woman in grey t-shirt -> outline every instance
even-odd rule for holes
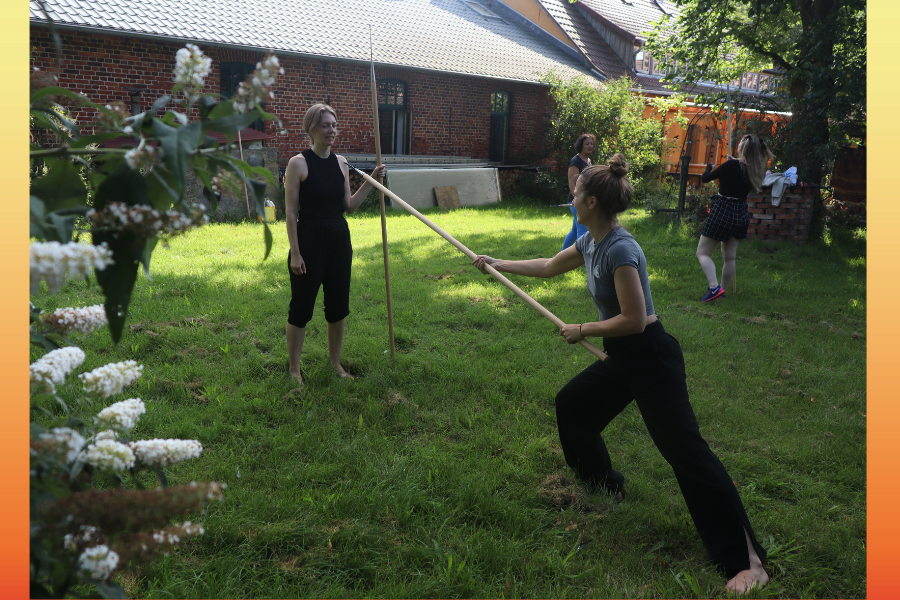
[[[715,563],[729,578],[726,589],[740,593],[767,583],[768,577],[762,565],[767,553],[758,543],[732,479],[703,438],[688,397],[684,361],[679,342],[666,332],[653,310],[645,256],[634,238],[618,225],[617,216],[629,206],[632,192],[623,155],[617,154],[605,165],[588,166],[578,179],[573,202],[579,220],[590,232],[554,257],[511,262],[478,255],[472,263],[483,271],[487,263],[499,271],[538,277],[551,277],[586,265],[587,287],[598,309],[600,318],[594,322],[564,325],[559,332],[570,344],[589,336],[602,337],[608,360],[596,362],[570,381],[556,396],[556,413],[561,445],[567,462],[583,481],[624,499],[624,475],[612,468],[611,459],[601,434],[606,425],[634,399],[655,444],[672,467],[694,523]]]

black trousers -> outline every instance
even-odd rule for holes
[[[765,561],[766,553],[756,540],[743,505],[732,480],[719,460],[702,437],[688,396],[683,355],[679,344],[657,320],[638,335],[604,339],[604,346],[609,356],[606,362],[598,361],[571,380],[556,396],[556,412],[561,444],[567,463],[581,479],[615,493],[623,488],[624,476],[612,468],[611,460],[601,434],[606,425],[635,399],[653,441],[673,470],[696,528],[716,564],[729,578],[749,567],[749,556],[744,531],[748,532],[760,558]]]
[[[287,259],[291,288],[291,299],[288,314],[288,323],[300,328],[304,328],[312,317],[316,299],[320,286],[324,291],[324,310],[326,322],[333,323],[349,316],[349,300],[352,258],[352,248],[348,224],[343,217],[330,219],[300,220],[297,224],[299,249],[306,266],[306,274],[295,275],[290,268],[290,252]]]

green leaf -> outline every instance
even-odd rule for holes
[[[205,95],[199,98],[198,107],[201,120],[204,121],[208,119],[211,111],[219,104],[218,100],[215,96]]]
[[[144,270],[145,275],[149,278],[150,275],[149,268],[152,253],[158,242],[158,236],[151,236],[146,240],[141,260]]]
[[[215,131],[226,134],[227,139],[231,139],[233,134],[240,130],[252,125],[261,115],[259,111],[255,109],[244,113],[235,112],[230,102],[221,102],[212,111],[210,115],[210,119],[202,123],[204,131]]]
[[[44,204],[45,210],[53,211],[65,208],[85,205],[87,201],[87,190],[77,168],[67,157],[54,160],[50,165],[47,174],[35,180],[31,186],[31,195],[38,197]]]
[[[58,212],[54,212],[49,215],[49,218],[55,229],[55,239],[62,243],[67,243],[72,240],[76,217],[72,216],[61,216]]]
[[[82,137],[71,144],[71,148],[84,148],[92,144],[97,144],[112,139],[124,137],[129,137],[124,132],[105,132]],[[132,146],[136,147],[139,143],[133,142]]]
[[[93,107],[99,110],[103,107],[91,101],[87,98],[77,93],[62,87],[55,86],[51,86],[34,91],[30,98],[30,102],[32,106],[37,102],[49,96],[63,96],[75,100],[77,105]]]
[[[101,210],[112,202],[122,202],[130,206],[150,204],[146,180],[139,171],[133,169],[123,160],[97,187],[92,206],[97,210]]]
[[[32,109],[31,114],[35,127],[49,129],[62,139],[60,140],[67,143],[73,143],[74,139],[68,130],[64,127],[60,127],[60,123],[55,118],[60,116],[53,111],[41,109]],[[42,151],[43,148],[36,148]]]
[[[102,598],[111,599],[125,599],[127,597],[123,589],[116,583],[109,581],[97,581],[95,584],[98,592]]]
[[[148,194],[151,200],[151,204],[158,210],[167,210],[173,203],[182,201],[177,191],[176,192],[177,183],[173,174],[163,165],[157,165],[150,172],[146,180],[148,188]]]
[[[273,242],[273,237],[267,223],[264,222],[264,233],[265,247],[264,260],[266,260],[270,253]]]
[[[202,131],[200,122],[194,122],[182,127],[171,127],[156,118],[153,122],[153,131],[164,151],[163,159],[170,171],[174,174],[177,185],[178,196],[174,199],[180,202],[186,183],[186,174],[190,156],[199,144]]]
[[[114,263],[102,270],[96,272],[96,277],[105,297],[104,304],[112,338],[115,344],[120,340],[126,319],[133,289],[136,281],[138,265],[142,260],[147,241],[140,236],[116,237],[109,232],[95,232],[93,236],[95,245],[106,242],[112,252]]]
[[[149,117],[152,118],[171,101],[171,97],[167,95],[163,95],[158,98],[153,104],[151,108],[148,112]]]

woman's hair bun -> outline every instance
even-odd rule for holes
[[[618,177],[623,177],[627,175],[628,171],[628,166],[624,156],[620,153],[616,153],[610,158],[608,162],[611,172]]]

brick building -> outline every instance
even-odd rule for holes
[[[370,25],[376,76],[379,83],[379,112],[383,154],[474,158],[497,163],[532,163],[542,160],[542,129],[551,107],[541,77],[550,69],[565,76],[584,76],[598,82],[602,79],[577,52],[541,30],[533,31],[486,8],[491,3],[456,0],[381,0],[283,3],[276,11],[264,0],[210,0],[192,5],[171,0],[46,0],[48,14],[61,36],[63,47],[60,84],[100,102],[122,101],[137,111],[146,110],[158,96],[170,92],[175,52],[186,43],[196,43],[214,62],[204,91],[229,94],[270,50],[277,54],[285,70],[266,109],[279,117],[285,129],[270,121],[259,123],[266,145],[275,148],[280,164],[309,145],[302,130],[302,116],[312,103],[327,102],[337,110],[340,131],[335,150],[346,155],[372,154],[375,150],[370,87]],[[55,49],[46,16],[34,1],[31,5],[31,37],[33,65],[44,70],[54,69]]]

